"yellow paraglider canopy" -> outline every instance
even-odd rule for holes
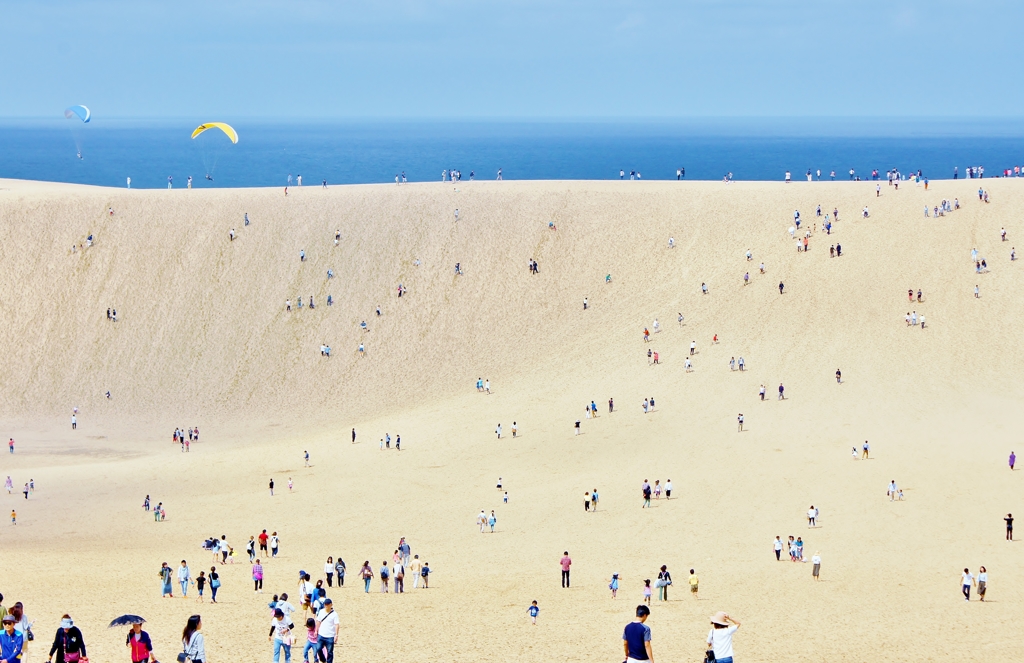
[[[238,143],[238,134],[230,125],[220,122],[214,122],[212,123],[204,123],[197,127],[192,133],[191,138],[194,139],[205,131],[216,128],[224,132],[234,145]]]

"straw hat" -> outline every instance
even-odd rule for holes
[[[719,611],[710,617],[710,621],[714,624],[716,624],[724,626],[728,626],[727,620],[728,614],[723,611]]]

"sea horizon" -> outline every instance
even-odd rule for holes
[[[754,117],[629,120],[593,118],[534,120],[424,120],[420,119],[279,121],[212,117],[230,123],[239,133],[237,146],[215,131],[191,140],[195,119],[106,118],[96,114],[87,125],[59,118],[0,118],[0,178],[124,187],[131,176],[133,188],[166,188],[168,176],[181,188],[191,175],[194,187],[275,187],[303,175],[305,185],[389,183],[404,173],[408,181],[441,181],[442,171],[458,170],[464,179],[495,180],[499,167],[505,180],[612,180],[636,171],[642,180],[674,180],[680,168],[688,180],[720,180],[730,172],[735,180],[781,181],[788,169],[795,181],[805,179],[807,169],[827,180],[834,169],[837,179],[848,180],[851,167],[862,180],[892,168],[937,179],[964,177],[967,166],[984,166],[989,177],[1024,162],[1024,122],[1016,118],[930,118]]]

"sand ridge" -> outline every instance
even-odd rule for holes
[[[378,568],[404,534],[435,571],[431,590],[365,597],[355,586],[330,593],[344,619],[339,657],[518,660],[543,656],[578,661],[619,654],[621,630],[639,601],[642,582],[667,563],[675,579],[670,599],[652,614],[656,658],[700,658],[709,614],[724,608],[744,623],[735,642],[741,660],[896,660],[905,658],[1012,659],[1019,650],[1009,636],[1022,613],[1017,545],[1002,542],[1002,515],[1018,510],[1018,476],[1006,469],[1020,398],[1019,264],[1008,261],[1022,191],[1014,180],[984,180],[992,202],[977,201],[977,179],[875,191],[874,183],[476,182],[290,189],[137,191],[0,182],[0,256],[7,267],[0,297],[8,329],[0,410],[19,451],[3,457],[0,473],[40,486],[32,498],[2,497],[20,512],[18,528],[3,535],[5,604],[24,600],[42,646],[67,610],[83,628],[94,660],[122,656],[123,635],[101,628],[122,611],[146,615],[161,660],[168,660],[187,614],[203,612],[211,661],[268,655],[269,594],[294,590],[298,568],[318,573],[327,555],[344,556],[352,579],[364,558]],[[224,532],[241,557],[223,572],[222,606],[160,600],[156,569],[187,556],[194,573],[205,566],[200,540]],[[252,595],[243,543],[265,527],[282,533],[283,557],[267,563],[266,593]],[[809,564],[775,562],[770,543],[776,534],[804,536],[806,554],[823,553],[822,582],[812,585]],[[991,605],[958,600],[959,569],[989,567]],[[675,500],[640,511],[639,486],[643,479],[673,479]],[[797,253],[787,232],[794,208],[819,229],[808,253]],[[927,329],[904,325],[907,288],[923,289]],[[187,456],[169,442],[174,427],[199,424],[204,438]],[[824,236],[812,215],[818,203],[841,211],[833,236]],[[156,525],[139,507],[146,493],[168,505],[169,521]],[[923,207],[958,196],[963,209],[939,219],[923,218]],[[559,588],[557,562],[565,548],[573,555],[573,589]],[[472,522],[481,508],[498,512],[498,532],[480,535]],[[600,412],[574,438],[571,426],[592,399]],[[386,431],[403,437],[403,452],[380,452],[377,441]],[[692,600],[684,584],[690,566],[701,575],[701,600]],[[285,313],[284,302],[312,294],[318,308]],[[871,439],[873,460],[852,462],[849,448]],[[821,508],[821,528],[807,530],[803,515],[810,503]],[[599,512],[583,513],[583,492],[598,487]],[[890,505],[884,489],[894,477],[907,501]],[[991,272],[975,276],[970,248],[987,258]],[[536,598],[542,608],[538,627],[531,627],[525,609]],[[662,329],[645,345],[640,332],[656,318]],[[606,587],[613,571],[623,579],[615,602]],[[476,377],[491,379],[492,395],[475,393]],[[698,346],[690,374],[682,366],[692,340]],[[70,406],[80,406],[79,431],[69,431]],[[493,484],[499,475],[511,495],[505,506]],[[732,356],[744,356],[747,371],[729,371]],[[659,350],[660,366],[648,366],[647,347]],[[651,395],[658,407],[645,416],[639,404]],[[843,258],[828,258],[832,242],[843,244]],[[736,413],[744,412],[747,432],[736,433]],[[70,253],[91,232],[95,246]],[[266,495],[269,476],[278,480],[278,496]],[[119,322],[104,320],[107,306],[118,308]]]

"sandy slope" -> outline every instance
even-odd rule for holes
[[[1023,656],[1016,629],[1024,615],[1020,545],[1003,542],[1002,515],[1022,512],[1020,476],[1006,468],[1021,409],[1021,262],[1011,264],[999,227],[1018,240],[1022,183],[986,179],[992,203],[977,201],[977,181],[933,182],[929,191],[907,184],[876,199],[873,183],[488,182],[291,189],[215,191],[131,191],[0,181],[0,312],[7,324],[0,359],[2,436],[18,440],[17,454],[1,456],[0,474],[38,483],[32,499],[2,496],[3,509],[18,507],[19,524],[0,533],[0,593],[25,602],[44,645],[65,610],[84,628],[94,661],[127,659],[122,634],[101,628],[122,611],[146,615],[162,660],[173,660],[176,633],[195,609],[203,613],[211,661],[269,659],[267,602],[274,591],[294,591],[298,569],[319,572],[327,555],[343,555],[353,576],[364,558],[379,567],[403,534],[436,571],[431,590],[386,597],[350,587],[330,593],[345,620],[339,660],[619,660],[621,630],[639,599],[642,582],[667,563],[677,582],[650,618],[658,660],[700,660],[708,615],[723,608],[743,622],[736,653],[741,661],[1010,660]],[[222,606],[160,600],[156,573],[161,560],[203,568],[202,537],[225,532],[241,557],[223,572]],[[268,564],[267,594],[253,596],[243,542],[264,527],[283,534],[283,554]],[[797,253],[786,231],[796,207],[811,224],[816,204],[841,210],[834,236],[813,235],[809,254]],[[812,583],[809,566],[774,561],[771,540],[797,534],[824,557],[822,582]],[[960,569],[984,564],[990,570],[989,602],[965,604],[958,591]],[[640,510],[642,479],[673,479],[677,499]],[[906,289],[924,289],[927,329],[905,327]],[[187,456],[169,442],[174,427],[200,425],[203,439]],[[167,504],[170,521],[157,525],[138,507],[146,493]],[[656,317],[664,330],[652,337],[662,365],[649,367],[641,333]],[[923,218],[923,207],[957,196],[964,208],[941,219]],[[481,536],[472,522],[480,508],[497,509],[499,532]],[[559,588],[557,561],[566,548],[574,557],[573,589]],[[571,425],[593,398],[601,414],[573,438]],[[582,512],[582,492],[597,487],[603,500],[596,515]],[[403,437],[403,452],[380,452],[377,441],[386,431]],[[684,577],[691,566],[701,575],[700,601],[688,596]],[[313,294],[318,308],[287,313],[283,303]],[[849,448],[871,439],[872,461],[851,461]],[[807,530],[803,514],[811,503],[821,508],[821,528]],[[976,277],[969,251],[976,245],[992,272]],[[907,501],[890,504],[884,490],[894,477]],[[533,598],[541,604],[540,626],[531,627],[525,610]],[[617,601],[605,588],[613,571],[624,579]],[[682,369],[691,339],[699,344],[691,374]],[[728,359],[743,355],[748,371],[730,373]],[[475,393],[476,377],[491,379],[492,395]],[[493,486],[500,475],[511,496],[506,506]],[[81,407],[78,432],[69,431],[73,405]],[[658,408],[646,416],[639,404],[651,395]],[[736,413],[745,413],[748,432],[736,433]],[[842,242],[843,257],[829,259],[831,242]],[[278,480],[278,496],[266,494],[270,475]],[[117,307],[119,322],[105,321],[106,307]],[[335,350],[329,361],[318,354],[324,341]],[[95,246],[71,253],[92,232]],[[781,380],[788,400],[774,398]]]

